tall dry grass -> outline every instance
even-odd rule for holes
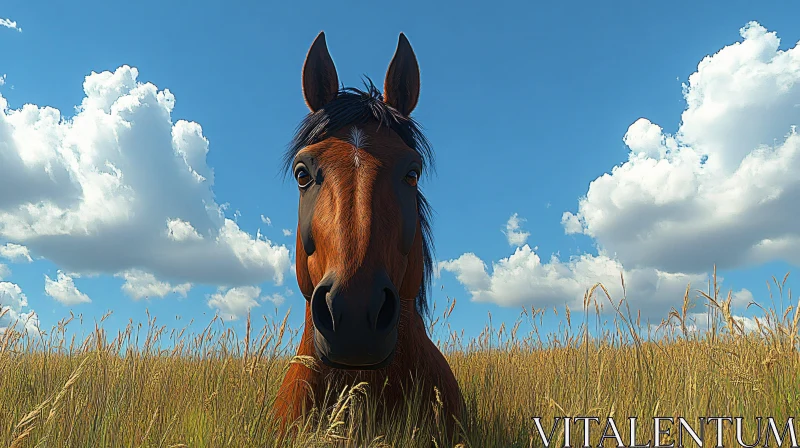
[[[449,326],[448,319],[455,307],[454,298],[431,324],[431,332],[447,356],[465,396],[468,413],[455,440],[445,440],[439,403],[424,403],[414,391],[409,391],[409,406],[390,420],[375,421],[376,393],[359,384],[329,391],[328,405],[304,421],[296,438],[279,442],[270,418],[270,406],[289,362],[305,362],[290,355],[299,330],[287,328],[286,319],[266,320],[257,335],[248,316],[245,334],[240,336],[215,318],[200,334],[187,334],[185,329],[169,329],[148,315],[147,326],[131,324],[112,337],[103,330],[100,321],[84,341],[66,340],[66,327],[75,324],[75,315],[62,321],[48,333],[34,336],[9,329],[0,335],[0,447],[104,447],[419,446],[520,447],[542,446],[531,417],[541,417],[547,431],[556,416],[612,416],[625,426],[627,417],[680,416],[694,423],[699,416],[744,416],[746,442],[755,440],[755,416],[773,416],[780,422],[800,411],[800,357],[798,353],[799,307],[782,304],[794,300],[782,281],[772,280],[780,295],[749,330],[731,312],[731,295],[721,296],[714,273],[714,282],[700,297],[699,311],[706,311],[708,322],[691,322],[693,295],[688,286],[683,300],[658,327],[644,323],[627,308],[627,298],[611,298],[601,284],[586,293],[581,314],[564,308],[558,332],[541,335],[545,310],[524,309],[513,326],[494,328],[491,319],[479,337],[467,340]],[[572,446],[582,444],[581,424],[573,426]],[[651,424],[641,426],[639,442],[653,438]],[[726,431],[725,446],[734,446],[734,431]],[[715,445],[713,429],[704,436],[708,446]],[[557,430],[555,446],[565,446]],[[619,427],[627,442],[627,427]]]

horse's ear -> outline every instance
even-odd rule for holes
[[[418,62],[409,42],[405,35],[401,32],[396,51],[387,71],[384,86],[384,101],[407,117],[417,105],[420,91],[420,75]]]
[[[306,104],[312,112],[315,112],[331,101],[336,97],[338,90],[338,76],[333,62],[328,50],[324,32],[320,32],[309,49],[304,65],[302,73],[302,79],[303,93]]]

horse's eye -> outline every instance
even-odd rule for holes
[[[406,175],[405,179],[411,186],[416,187],[418,182],[419,174],[416,170],[412,170]]]
[[[305,168],[300,167],[302,168],[298,168],[295,174],[296,179],[300,188],[305,188],[310,184],[312,180],[310,175]]]

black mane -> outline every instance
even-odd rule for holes
[[[354,88],[342,88],[337,94],[336,98],[317,111],[306,116],[298,127],[283,158],[283,170],[284,176],[291,172],[293,160],[299,151],[306,147],[323,141],[344,127],[355,125],[363,125],[370,120],[376,120],[380,126],[385,126],[392,130],[412,149],[417,152],[422,159],[424,170],[433,169],[433,156],[431,147],[416,121],[412,118],[404,116],[384,102],[382,94],[367,77],[364,82],[365,90]],[[420,190],[417,194],[418,211],[423,240],[423,281],[416,299],[416,309],[423,318],[429,317],[429,307],[428,300],[433,270],[434,250],[432,230],[430,225],[432,209]]]

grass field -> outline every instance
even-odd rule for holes
[[[495,328],[489,323],[480,337],[466,342],[446,324],[456,302],[434,315],[431,331],[450,362],[466,400],[469,413],[456,440],[443,440],[437,404],[413,400],[408,409],[386,423],[370,419],[375,404],[362,386],[332,392],[329,407],[308,419],[295,439],[285,441],[284,446],[427,446],[514,447],[542,446],[532,417],[539,416],[547,433],[555,416],[614,416],[627,442],[627,417],[679,416],[695,423],[700,416],[744,416],[746,442],[755,441],[756,416],[770,416],[783,423],[800,411],[800,357],[797,352],[799,312],[789,291],[784,290],[785,279],[772,279],[772,304],[749,332],[730,312],[731,296],[720,292],[715,283],[699,296],[695,310],[689,309],[697,292],[688,289],[685,298],[676,297],[676,306],[658,331],[627,312],[625,298],[609,298],[601,286],[587,292],[583,310],[573,315],[569,309],[548,310],[546,319],[562,319],[559,333],[546,335],[537,332],[546,312],[525,308],[515,326]],[[43,336],[26,336],[12,330],[0,334],[0,447],[242,447],[279,445],[268,411],[289,361],[298,329],[288,329],[284,320],[265,320],[260,332],[248,321],[246,334],[237,334],[216,319],[200,335],[160,326],[152,319],[145,325],[131,324],[125,332],[107,336],[100,323],[85,341],[64,340],[65,327],[77,324],[71,317]],[[708,312],[712,325],[699,329],[687,321],[692,312]],[[637,438],[642,444],[653,437],[652,424],[642,425]],[[582,446],[582,424],[574,425],[572,446]],[[735,431],[725,430],[724,446],[735,446]],[[704,446],[715,446],[715,430],[706,430]],[[554,446],[564,446],[558,429]],[[601,432],[605,422],[592,431]]]

